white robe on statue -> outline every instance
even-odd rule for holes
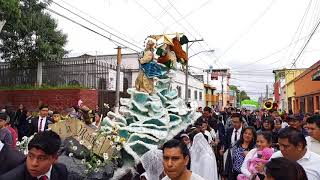
[[[211,147],[210,146],[205,138],[202,133],[197,133],[194,137],[192,146],[190,152],[191,152],[190,157],[191,155],[191,171],[199,175],[205,179],[206,180],[218,180],[218,175],[217,168],[216,159]]]

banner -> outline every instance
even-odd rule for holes
[[[93,148],[93,152],[98,155],[103,156],[103,153],[108,153],[111,157],[112,151],[111,144],[110,146],[110,141],[106,136],[98,135],[100,134],[96,132],[96,130],[90,127],[81,121],[76,119],[71,119],[63,121],[54,124],[50,124],[49,127],[52,131],[56,132],[62,138],[60,139],[65,139],[69,137],[73,137],[80,142],[82,142],[82,145],[89,149]]]

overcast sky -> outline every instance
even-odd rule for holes
[[[295,59],[320,19],[320,0],[314,0],[196,0],[75,0],[53,0],[53,1],[74,12],[135,45],[136,47],[117,38],[72,14],[54,3],[49,8],[87,26],[104,35],[120,42],[126,46],[138,50],[143,48],[143,42],[148,35],[155,34],[183,32],[190,40],[197,39],[204,39],[204,42],[192,44],[189,55],[205,50],[214,49],[215,53],[202,53],[190,59],[190,65],[200,68],[231,68],[231,84],[238,85],[240,89],[248,91],[251,97],[257,98],[261,93],[265,94],[266,83],[272,89],[273,76],[272,70],[286,67],[291,69],[293,60]],[[66,47],[70,52],[70,56],[80,55],[84,53],[95,54],[106,54],[117,53],[114,48],[118,45],[67,20],[51,13],[53,17],[57,20],[59,29],[68,35],[68,43]],[[320,34],[318,28],[308,45],[296,63],[296,68],[309,67],[320,59]],[[133,52],[128,49],[123,52]],[[198,71],[194,67],[193,71]]]

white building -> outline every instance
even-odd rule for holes
[[[230,78],[230,70],[228,69],[207,69],[205,73],[205,77],[204,82],[210,86],[215,87],[215,89],[214,93],[217,97],[217,101],[215,105],[221,108],[228,106],[235,106],[234,102],[235,102],[233,98],[231,98],[229,86]]]
[[[132,54],[122,54],[121,72],[125,72],[123,74],[123,78],[120,79],[121,85],[125,82],[128,83],[129,88],[135,86],[135,81],[138,75],[139,71],[138,54],[133,52]],[[191,75],[189,75],[188,83],[188,87],[189,102],[195,105],[199,106],[204,107],[204,86],[203,81],[198,79]],[[117,54],[111,55],[96,55],[98,56],[83,55],[78,57],[68,58],[66,59],[73,60],[79,59],[85,57],[86,59],[100,61],[108,64],[115,69],[117,62]],[[178,96],[184,99],[185,97],[185,73],[180,70],[177,70],[176,76],[174,79],[174,83],[172,84],[172,88],[177,90]],[[109,73],[108,80],[109,84],[108,88],[113,88],[115,85],[115,75],[116,75],[114,71],[111,72],[113,73]],[[122,87],[119,89],[122,91]]]

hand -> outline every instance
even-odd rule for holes
[[[260,162],[260,163],[257,164],[255,168],[259,173],[263,173],[264,171],[264,167],[265,165],[264,164]]]

